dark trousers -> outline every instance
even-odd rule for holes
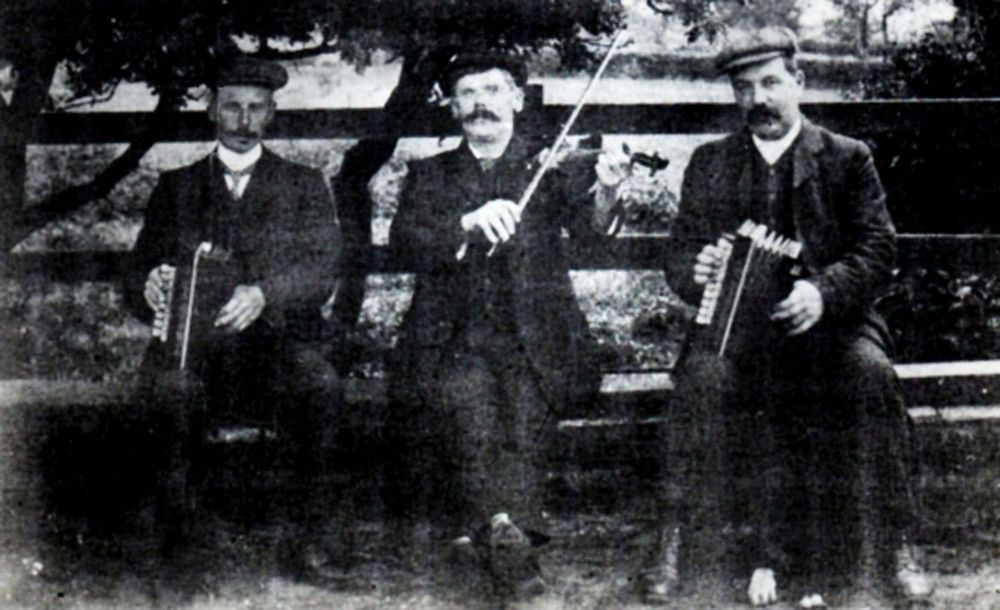
[[[335,370],[325,357],[322,348],[313,344],[247,340],[228,343],[215,353],[207,354],[187,371],[164,370],[161,355],[154,352],[149,354],[142,368],[136,401],[159,459],[156,465],[159,520],[170,535],[184,535],[190,517],[189,496],[190,475],[197,466],[207,431],[218,425],[250,425],[265,426],[277,432],[279,445],[288,452],[296,474],[286,495],[291,518],[298,526],[308,530],[317,526],[327,510],[326,484],[322,481],[327,469],[325,457],[332,443],[333,424],[341,403],[341,385]]]
[[[386,501],[395,512],[418,518],[426,517],[450,537],[474,534],[484,529],[493,515],[504,511],[523,529],[542,531],[541,463],[545,437],[551,423],[551,411],[533,369],[514,338],[498,333],[485,340],[463,341],[446,352],[439,365],[422,380],[420,391],[408,392],[409,404],[396,401],[389,417],[392,442]]]
[[[885,577],[891,555],[916,522],[916,503],[910,487],[910,428],[898,381],[884,348],[867,337],[843,338],[818,331],[802,338],[763,342],[724,361],[704,353],[688,352],[678,372],[678,391],[670,419],[665,459],[664,524],[683,522],[685,531],[682,570],[723,565],[727,559],[735,562],[741,572],[758,567],[772,567],[780,573],[835,579],[863,576]]]

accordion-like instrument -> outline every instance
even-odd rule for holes
[[[230,299],[238,281],[237,269],[228,250],[213,247],[210,242],[202,242],[192,252],[189,264],[177,265],[173,279],[167,286],[165,301],[156,308],[153,325],[153,338],[165,344],[171,366],[181,370],[189,368],[214,344],[222,339],[223,331],[215,327],[214,322],[221,307]]]
[[[783,266],[790,266],[801,254],[801,243],[779,235],[760,224],[748,220],[733,234],[724,235],[720,244],[723,250],[723,263],[717,275],[706,284],[695,321],[697,328],[697,340],[701,347],[721,357],[731,348],[741,329],[754,326],[768,316],[769,308],[774,305],[772,298],[775,279]]]

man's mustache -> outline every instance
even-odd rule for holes
[[[747,114],[747,119],[749,123],[753,124],[765,122],[769,120],[777,120],[781,118],[778,112],[765,106],[753,106]]]
[[[477,108],[463,117],[463,122],[479,119],[483,119],[496,121],[500,121],[500,116],[488,109],[484,108]]]

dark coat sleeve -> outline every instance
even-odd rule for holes
[[[453,190],[447,185],[437,159],[410,162],[405,185],[400,195],[397,213],[392,221],[390,231],[390,248],[396,260],[403,261],[417,272],[442,272],[461,264],[455,256],[465,237],[460,224],[462,213],[460,204],[452,199]]]
[[[146,280],[151,270],[163,263],[174,264],[175,239],[177,235],[176,216],[173,212],[174,199],[173,174],[162,174],[149,197],[143,216],[143,223],[135,243],[129,255],[123,282],[123,293],[124,301],[130,313],[142,321],[151,321],[153,313],[143,295]]]
[[[594,188],[597,179],[593,164],[593,159],[588,158],[583,160],[574,160],[555,169],[547,179],[558,185],[559,192],[551,198],[551,204],[558,206],[559,225],[565,228],[574,242],[579,246],[588,247],[599,246],[606,238],[604,222],[608,215],[608,210],[598,210]]]
[[[342,240],[334,201],[320,173],[313,169],[296,168],[292,192],[297,193],[290,209],[278,217],[280,225],[266,228],[276,235],[269,263],[263,266],[257,283],[264,293],[268,308],[281,313],[317,309],[331,294],[338,274]]]
[[[696,256],[705,245],[716,242],[721,235],[722,210],[717,209],[717,198],[712,197],[713,183],[718,177],[712,169],[717,166],[712,163],[712,150],[705,145],[695,150],[684,174],[682,185],[679,211],[671,230],[665,264],[665,272],[668,285],[687,303],[695,305],[700,301],[702,288],[693,282],[693,269]]]
[[[837,220],[841,237],[840,255],[806,279],[817,286],[823,298],[825,315],[836,319],[857,314],[872,303],[885,289],[891,278],[896,252],[895,230],[885,203],[886,198],[869,149],[862,143],[851,140],[845,151],[846,158],[843,163],[844,183],[842,199],[839,203]]]

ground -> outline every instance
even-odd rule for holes
[[[356,525],[357,534],[370,540],[354,552],[354,564],[339,587],[302,584],[278,575],[263,558],[274,541],[274,529],[219,529],[205,551],[197,575],[184,586],[157,581],[151,558],[129,564],[122,548],[62,549],[69,555],[61,561],[76,561],[76,565],[63,565],[59,574],[48,574],[55,566],[27,556],[6,556],[2,562],[0,606],[14,608],[77,608],[81,609],[167,607],[198,609],[236,608],[447,609],[491,606],[459,597],[435,585],[431,569],[406,569],[380,541],[381,526],[375,522]],[[644,608],[630,595],[628,541],[635,533],[635,526],[620,518],[597,515],[575,515],[557,521],[562,537],[544,557],[544,568],[553,587],[546,595],[529,603],[512,604],[512,608],[565,609]],[[995,546],[971,542],[957,546],[936,546],[928,549],[927,564],[942,575],[930,607],[941,609],[982,610],[1000,608],[1000,565]],[[669,607],[680,609],[750,607],[740,599],[745,583],[734,583],[727,591],[707,587]],[[775,610],[789,610],[797,606],[784,600],[771,607]]]
[[[330,541],[342,566],[340,579],[320,586],[296,581],[280,568],[285,552],[308,542],[288,537],[289,523],[282,516],[281,477],[245,469],[247,462],[231,459],[226,463],[201,492],[193,541],[170,570],[158,558],[156,536],[152,535],[152,507],[143,494],[76,480],[49,478],[63,487],[56,493],[44,492],[22,506],[21,517],[33,510],[40,516],[33,524],[31,542],[0,544],[0,608],[95,610],[109,608],[257,609],[300,608],[449,610],[498,607],[457,594],[441,579],[446,572],[424,545],[415,552],[400,553],[378,499],[378,473],[362,468],[332,481],[340,499],[325,525],[324,538]],[[635,470],[597,469],[575,477],[564,474],[549,479],[553,542],[548,545],[541,559],[551,590],[531,603],[510,604],[511,608],[602,610],[644,608],[631,594],[630,578],[643,536],[650,531],[650,497]],[[1000,539],[994,526],[965,526],[927,533],[932,544],[921,545],[925,565],[940,578],[929,607],[944,610],[991,610],[1000,608]],[[678,610],[750,608],[744,601],[745,580],[724,584],[697,584],[694,592],[669,607]],[[773,610],[794,610],[796,600],[781,600]],[[123,469],[117,481],[123,486],[136,487]],[[257,472],[250,478],[239,472]]]

